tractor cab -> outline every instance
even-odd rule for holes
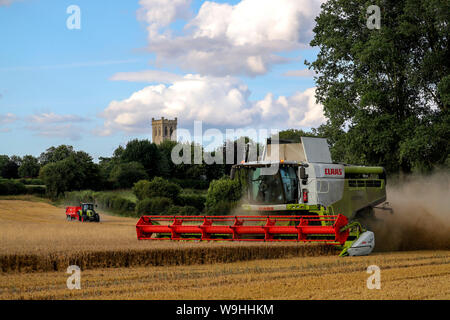
[[[81,203],[81,208],[78,213],[78,217],[79,221],[90,221],[99,222],[100,220],[98,213],[94,210],[96,209],[93,208],[97,206],[92,203]]]
[[[94,211],[95,211],[94,208],[94,204],[92,203],[82,203],[81,205],[82,211],[83,213],[87,213],[89,210]]]

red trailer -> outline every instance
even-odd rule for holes
[[[76,206],[72,206],[70,207],[66,207],[66,218],[68,221],[75,220],[75,219],[78,220],[78,211],[82,209],[81,208],[80,206],[74,207]]]

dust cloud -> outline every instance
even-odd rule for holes
[[[450,249],[450,171],[441,171],[429,176],[412,175],[395,181],[387,186],[387,200],[391,205],[394,211],[392,215],[385,211],[376,209],[375,214],[379,220],[371,229],[376,233],[376,251],[397,251]]]

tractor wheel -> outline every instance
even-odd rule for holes
[[[94,222],[95,221],[96,222],[100,222],[100,218],[98,214],[95,216]]]

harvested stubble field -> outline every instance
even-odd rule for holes
[[[137,241],[135,231],[136,219],[110,216],[101,213],[102,223],[65,222],[64,210],[43,202],[33,202],[22,200],[0,200],[0,299],[446,299],[450,298],[450,250],[388,253],[377,253],[368,257],[338,258],[330,246],[272,243],[184,243]],[[82,268],[81,290],[68,290],[66,286],[66,268],[74,263]],[[382,290],[367,290],[367,266],[377,264],[382,269]]]
[[[188,299],[329,299],[450,299],[450,252],[442,252],[418,252],[379,254],[368,257],[355,257],[342,259],[334,257],[309,257],[238,262],[224,264],[184,266],[121,268],[98,269],[83,271],[81,275],[81,290],[68,290],[66,286],[67,275],[64,271],[37,273],[9,273],[0,276],[0,299]],[[377,264],[382,269],[380,290],[368,290],[366,284],[368,276],[366,272],[367,266]]]

